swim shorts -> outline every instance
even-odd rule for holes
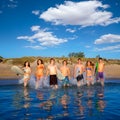
[[[57,76],[55,75],[50,75],[50,85],[57,85]]]
[[[63,82],[63,85],[69,84],[69,80],[67,75],[63,80],[62,84]]]
[[[83,79],[83,74],[81,74],[76,77],[77,81],[79,81]]]
[[[104,77],[103,72],[98,72],[98,77],[101,79],[105,78]]]

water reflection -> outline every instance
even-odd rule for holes
[[[44,100],[44,97],[42,92],[40,91],[38,91],[37,94],[37,98],[40,100]]]
[[[30,99],[29,95],[28,88],[24,88],[24,102],[23,107],[27,109],[30,107]]]
[[[63,93],[60,98],[60,102],[62,107],[61,111],[62,110],[64,111],[60,114],[65,117],[68,116],[69,116],[69,109],[68,111],[69,107],[68,109],[70,97],[66,89],[64,88],[62,89],[64,89]]]
[[[96,89],[96,93],[97,101],[96,103],[97,109],[99,112],[103,112],[106,105],[105,106],[104,95],[104,87],[97,86],[99,87]]]
[[[104,92],[104,88],[100,86],[89,86],[91,87],[83,86],[85,87],[77,88],[62,88],[57,90],[47,89],[34,90],[29,88],[24,88],[22,89],[14,95],[14,99],[13,101],[15,108],[16,108],[23,111],[21,112],[24,114],[23,118],[26,119],[28,119],[34,117],[37,119],[54,119],[59,118],[61,119],[65,117],[66,117],[67,120],[69,117],[73,119],[75,116],[77,120],[78,119],[83,119],[89,117],[93,117],[97,112],[97,115],[102,112],[103,114],[105,107],[106,109],[106,104],[104,99],[105,97]]]

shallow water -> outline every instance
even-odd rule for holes
[[[54,90],[50,88],[43,88],[36,90],[32,88],[28,88],[24,89],[22,85],[18,85],[18,81],[16,80],[0,80],[0,120],[11,120],[15,119],[20,120],[42,120],[40,119],[47,120],[57,119],[58,120],[63,119],[73,120],[77,119],[90,120],[88,119],[97,120],[116,120],[120,119],[120,80],[111,80],[106,82],[104,88],[99,85],[100,84],[89,87],[85,86],[78,88],[76,86],[72,86],[67,88],[59,88],[58,90]]]

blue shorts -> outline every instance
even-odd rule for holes
[[[69,79],[67,75],[63,80],[62,84],[64,85],[69,84]]]

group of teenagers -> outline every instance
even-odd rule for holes
[[[57,89],[58,88],[58,69],[61,72],[62,77],[63,75],[62,84],[64,86],[69,86],[70,84],[71,74],[72,74],[69,66],[68,65],[67,60],[63,60],[62,63],[62,64],[59,68],[58,67],[55,62],[55,60],[54,58],[50,58],[50,61],[49,66],[48,64],[46,68],[45,66],[42,59],[38,59],[36,65],[37,63],[35,74],[36,83],[35,85],[36,89],[39,85],[39,81],[45,76],[49,76],[49,83],[50,87]],[[81,81],[85,79],[86,78],[87,84],[89,86],[94,84],[94,79],[96,79],[96,82],[100,82],[103,87],[104,85],[104,60],[101,58],[99,58],[97,63],[94,65],[91,61],[87,61],[85,65],[83,63],[81,59],[82,58],[78,58],[77,62],[74,66],[73,73],[72,77],[77,80],[77,86],[81,86]],[[23,80],[24,86],[25,88],[28,84],[31,76],[31,71],[30,62],[26,61],[25,60],[23,71],[24,69],[24,75]],[[84,77],[85,75],[85,78]]]

